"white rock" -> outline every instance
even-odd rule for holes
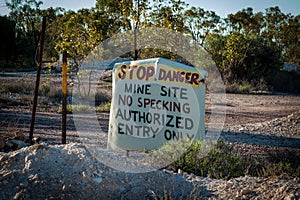
[[[28,183],[26,182],[22,183],[20,183],[20,187],[23,187],[24,188],[28,186]]]
[[[84,171],[82,173],[83,178],[87,178],[88,177]]]
[[[17,200],[20,199],[21,195],[22,195],[22,191],[21,191],[17,193],[16,193],[14,197],[13,196],[13,200]]]
[[[184,172],[180,169],[179,168],[177,173],[180,175],[184,174],[182,173]]]

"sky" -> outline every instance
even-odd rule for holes
[[[264,9],[275,6],[279,6],[279,7],[283,13],[290,13],[294,15],[300,15],[300,0],[185,0],[190,6],[201,7],[207,10],[215,11],[220,17],[225,17],[229,14],[235,13],[240,10],[244,8],[250,7],[254,8],[254,12],[266,11]],[[53,7],[62,7],[67,9],[76,10],[83,8],[92,8],[95,4],[96,0],[43,0],[42,8]],[[1,15],[9,14],[9,12],[5,5],[5,0],[0,0],[0,11]]]

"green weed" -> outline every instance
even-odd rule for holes
[[[99,112],[110,112],[111,104],[110,102],[106,102],[108,103],[103,103],[100,105],[96,107],[96,111]]]

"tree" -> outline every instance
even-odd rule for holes
[[[61,53],[66,52],[73,59],[75,68],[79,68],[79,63],[93,48],[95,44],[94,44],[89,36],[90,24],[90,18],[91,12],[87,9],[83,9],[78,11],[78,13],[71,11],[66,12],[66,13],[58,18],[56,24],[58,24],[56,32],[55,48],[57,52]]]
[[[282,39],[281,39],[283,46],[283,57],[284,61],[300,65],[300,15],[296,15],[298,16],[289,16],[287,22],[282,25]]]
[[[122,1],[116,0],[97,0],[95,9],[99,12],[103,14],[108,15],[111,20],[115,22],[118,27],[120,27],[121,31],[123,31],[132,30],[141,26],[145,23],[148,17],[149,4],[149,0],[120,0]]]
[[[220,70],[223,76],[225,83],[230,84],[246,81],[246,82],[257,81],[264,77],[269,76],[273,72],[279,69],[282,64],[280,55],[282,50],[273,42],[271,43],[264,38],[259,36],[246,36],[242,34],[234,32],[227,36],[209,35],[207,45],[206,47],[212,55],[213,58]]]
[[[57,59],[58,57],[58,53],[55,49],[55,41],[56,41],[58,37],[57,32],[59,24],[57,22],[59,17],[63,15],[64,9],[59,7],[55,8],[50,7],[49,9],[43,10],[40,11],[41,16],[45,16],[47,21],[44,46],[43,60],[48,61],[52,61]]]
[[[16,50],[15,54],[18,56],[16,59],[19,64],[18,65],[24,66],[31,67],[35,65],[35,56],[39,40],[41,24],[40,6],[42,3],[41,1],[31,0],[11,0],[10,2],[6,1],[6,6],[10,9],[9,18],[14,21],[16,25],[15,29],[16,33],[16,39],[15,37],[16,45]]]
[[[218,27],[220,22],[220,18],[215,12],[211,11],[205,11],[204,9],[200,8],[193,7],[185,11],[184,16],[184,23],[186,27],[187,32],[193,37],[194,41],[198,43],[202,46],[203,46],[206,38],[210,33],[218,32]]]
[[[283,26],[286,22],[287,17],[288,16],[281,12],[281,11],[278,6],[274,7],[271,7],[266,9],[266,12],[264,18],[265,19],[264,24],[263,36],[271,42],[275,42],[279,47],[282,47],[283,43],[282,42],[282,36],[283,38],[282,31]]]
[[[185,1],[177,0],[170,0],[166,1],[158,0],[154,0],[153,3],[153,8],[150,15],[151,23],[153,26],[175,30],[181,32],[183,32],[185,28],[184,23],[184,12],[185,8],[189,5],[184,2]]]
[[[96,7],[97,10],[102,13],[106,13],[111,21],[114,22],[116,27],[119,27],[119,32],[128,31],[133,31],[134,36],[133,43],[136,44],[136,32],[139,28],[147,26],[148,20],[149,0],[120,0],[122,1],[116,0],[97,0]],[[139,52],[136,48],[131,56],[137,59]]]
[[[6,1],[6,3],[7,7],[11,10],[9,15],[12,20],[16,22],[16,29],[20,35],[21,38],[23,33],[25,37],[28,37],[32,39],[33,45],[32,47],[34,52],[36,50],[39,38],[39,32],[41,25],[40,5],[43,3],[41,1],[31,0],[11,0],[11,2]]]
[[[243,9],[234,14],[229,14],[226,20],[229,28],[229,32],[237,32],[246,35],[252,34],[253,35],[260,35],[262,31],[263,30],[264,30],[263,24],[264,26],[264,18],[263,13],[259,12],[254,14],[252,8],[248,7],[247,9]]]

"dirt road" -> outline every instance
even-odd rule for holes
[[[281,138],[271,137],[262,132],[254,138],[253,134],[245,132],[242,128],[248,124],[253,124],[268,121],[279,118],[285,117],[300,110],[300,96],[268,95],[254,95],[232,94],[227,94],[226,113],[226,118],[222,135],[230,141],[244,140],[249,142],[252,138],[254,141],[267,140],[263,136],[267,137],[271,141],[283,140]],[[31,115],[31,106],[1,106],[0,121],[0,131],[1,135],[13,134],[15,131],[19,130],[27,134],[29,130]],[[41,137],[42,141],[46,141],[52,143],[60,144],[61,130],[61,114],[53,112],[38,111],[36,116],[35,135]],[[72,114],[68,114],[67,128],[68,142],[74,142],[78,141],[78,137],[76,133],[76,128],[74,125]],[[107,113],[98,113],[98,119],[103,128],[107,130],[109,114]],[[290,144],[295,148],[300,142],[295,139],[296,143]],[[299,133],[299,121],[295,131]],[[290,137],[292,135],[280,135],[283,137]],[[299,134],[292,137],[293,138],[299,138]],[[286,146],[286,143],[282,142],[281,146]],[[291,139],[286,139],[287,145]],[[240,139],[236,139],[238,135]]]

